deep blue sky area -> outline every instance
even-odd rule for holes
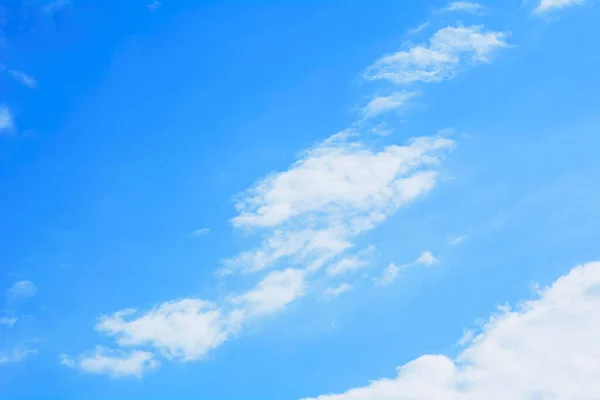
[[[163,399],[358,400],[539,398],[544,399],[591,399],[600,390],[592,364],[600,361],[600,350],[592,337],[600,331],[600,301],[593,288],[600,287],[600,195],[600,100],[599,3],[593,0],[379,1],[274,2],[11,0],[0,3],[0,292],[0,397],[8,399]]]

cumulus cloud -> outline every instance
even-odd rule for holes
[[[149,352],[137,350],[129,352],[111,350],[98,345],[93,353],[79,358],[75,360],[64,354],[59,355],[60,363],[68,368],[77,368],[86,373],[93,374],[106,374],[113,377],[122,377],[129,376],[140,377],[146,372],[159,366],[159,362],[155,360],[153,354]]]
[[[540,13],[544,13],[564,8],[569,6],[580,5],[584,4],[586,0],[541,0],[536,8],[533,12]]]
[[[430,266],[439,260],[429,251],[424,251],[415,261],[415,263],[420,264],[427,265],[425,266]]]
[[[405,92],[397,92],[388,96],[374,97],[362,110],[363,118],[367,119],[375,117],[393,110],[398,110],[407,107],[413,98],[414,99],[419,94],[416,92]]]
[[[375,380],[367,385],[336,395],[323,395],[310,399],[325,400],[454,399],[459,400],[552,399],[594,399],[600,392],[600,309],[600,262],[595,262],[576,267],[548,287],[538,292],[537,299],[523,302],[515,310],[508,307],[502,309],[485,323],[478,334],[468,336],[463,342],[463,351],[454,359],[441,355],[424,355],[398,368],[396,377]]]
[[[399,85],[405,85],[420,82],[437,82],[448,79],[452,79],[467,63],[484,63],[489,61],[489,57],[498,49],[507,46],[504,33],[495,31],[486,31],[483,25],[466,27],[461,26],[453,27],[449,26],[439,30],[430,38],[428,45],[417,45],[390,55],[385,56],[377,61],[365,71],[364,76],[366,80],[388,80]]]
[[[451,12],[461,12],[476,13],[482,11],[484,8],[484,6],[480,4],[475,2],[463,1],[456,1],[449,4],[444,9],[444,11]]]
[[[37,288],[33,282],[27,280],[23,280],[14,283],[7,291],[7,296],[10,301],[23,301],[30,297],[34,296],[37,292]]]

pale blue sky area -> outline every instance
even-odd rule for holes
[[[0,291],[0,397],[8,399],[252,399],[271,400],[509,399],[593,399],[600,389],[596,366],[600,363],[600,290],[600,164],[600,51],[600,7],[595,0],[399,1],[247,2],[161,1],[10,1],[0,4]]]

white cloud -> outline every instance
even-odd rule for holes
[[[17,81],[23,85],[29,87],[29,88],[33,88],[37,87],[37,82],[35,78],[29,75],[24,72],[16,70],[9,70],[8,73]]]
[[[326,289],[324,293],[326,297],[336,297],[340,295],[353,289],[353,285],[346,283],[344,283],[337,287],[330,287]]]
[[[401,271],[405,269],[408,266],[398,266],[391,262],[384,270],[382,276],[379,278],[374,278],[373,280],[376,285],[380,286],[384,286],[390,284],[396,280],[399,276]]]
[[[441,158],[446,151],[454,146],[454,141],[440,137],[424,137],[412,139],[407,146],[391,145],[377,152],[357,142],[349,142],[346,135],[327,140],[309,151],[287,171],[274,174],[259,182],[239,197],[236,206],[240,214],[232,220],[235,227],[262,229],[268,235],[261,247],[241,254],[224,262],[229,270],[242,269],[248,272],[258,271],[271,266],[283,258],[289,258],[292,262],[312,265],[312,269],[316,269],[325,262],[353,246],[352,239],[358,235],[375,227],[398,209],[426,193],[435,186]]]
[[[233,304],[242,305],[241,311],[243,315],[248,315],[252,317],[272,314],[280,311],[297,298],[303,296],[305,292],[305,271],[289,268],[282,271],[274,271],[269,274],[253,289],[241,295],[233,297],[231,300]]]
[[[371,100],[362,110],[363,118],[366,119],[372,118],[393,110],[397,110],[401,108],[406,108],[413,98],[419,95],[417,92],[407,92],[397,92],[388,96],[376,97]]]
[[[192,234],[194,236],[204,236],[209,234],[210,233],[210,229],[208,228],[201,228],[193,231]]]
[[[27,280],[23,280],[14,283],[7,291],[7,297],[12,301],[22,301],[26,299],[35,295],[37,291],[37,288],[33,282]]]
[[[519,399],[595,399],[600,391],[600,301],[600,263],[596,262],[577,267],[540,292],[537,299],[520,304],[516,310],[505,308],[490,318],[477,335],[467,336],[464,341],[466,346],[455,360],[443,355],[425,355],[400,367],[396,377],[376,380],[366,386],[350,390],[343,394],[317,396],[317,400],[382,400],[405,399],[492,400]]]
[[[360,251],[355,254],[341,259],[331,264],[327,269],[327,273],[331,276],[335,276],[362,268],[370,264],[370,258],[374,250],[374,246],[370,246],[365,249]]]
[[[113,377],[125,377],[127,376],[140,377],[147,371],[158,367],[160,364],[150,352],[135,350],[130,352],[116,351],[97,346],[93,353],[75,360],[63,354],[59,356],[61,364],[67,367],[80,369],[84,372],[91,374],[106,374]]]
[[[4,325],[10,327],[12,327],[18,320],[18,318],[14,317],[0,317],[0,325]]]
[[[463,242],[466,238],[466,236],[464,235],[462,236],[453,236],[448,239],[448,245],[452,246],[456,246]]]
[[[544,13],[555,10],[561,9],[569,6],[580,5],[584,4],[586,0],[541,0],[534,12],[539,13]]]
[[[163,303],[144,314],[138,316],[136,311],[131,309],[123,310],[108,316],[101,317],[96,326],[98,331],[110,336],[116,337],[117,343],[122,346],[151,346],[157,349],[167,358],[180,358],[184,361],[196,360],[205,356],[207,352],[223,343],[233,331],[237,328],[231,319],[213,304],[199,299],[188,298]]]
[[[0,106],[0,133],[12,130],[14,126],[12,115],[8,107],[4,106]]]
[[[425,266],[430,266],[439,260],[430,252],[428,251],[424,251],[415,261],[415,263],[420,264],[427,265]]]
[[[400,85],[404,85],[419,82],[436,82],[453,78],[466,63],[481,63],[488,62],[490,56],[494,51],[507,45],[504,40],[506,35],[502,32],[486,31],[482,25],[467,27],[447,27],[439,30],[430,38],[428,46],[418,45],[382,58],[377,61],[366,70],[364,74],[365,79],[372,80],[384,79]]]
[[[482,11],[484,8],[484,6],[478,3],[466,1],[456,1],[449,4],[444,10],[450,12],[461,12],[476,13]]]
[[[20,347],[7,351],[0,351],[0,365],[12,363],[17,363],[23,361],[31,355],[36,354],[37,350],[26,347]]]

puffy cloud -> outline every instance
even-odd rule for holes
[[[106,374],[113,377],[125,377],[127,376],[140,377],[146,372],[159,366],[160,363],[155,359],[152,353],[144,351],[136,350],[130,352],[116,351],[97,346],[95,350],[92,354],[80,357],[79,359],[75,360],[63,354],[59,356],[60,362],[64,366],[72,368],[77,368],[89,374]]]
[[[555,10],[564,8],[569,6],[580,5],[584,4],[586,0],[541,0],[539,4],[534,11],[537,13],[544,13]]]
[[[33,282],[27,280],[23,280],[14,283],[7,291],[7,296],[9,300],[14,301],[22,301],[26,299],[35,295],[37,291],[37,288]]]
[[[453,78],[466,63],[477,63],[488,62],[490,56],[495,50],[507,46],[504,32],[486,31],[482,25],[467,27],[448,27],[438,30],[430,39],[428,45],[418,45],[381,58],[368,68],[364,74],[365,79],[372,80],[386,79],[400,85],[404,85],[419,82],[436,82]]]
[[[429,251],[424,251],[415,261],[415,263],[424,265],[429,266],[433,264],[438,261],[436,257]]]
[[[396,377],[376,380],[365,386],[350,390],[342,394],[317,396],[317,400],[374,400],[427,399],[470,400],[541,399],[594,399],[600,391],[600,313],[600,262],[595,262],[579,266],[554,282],[551,286],[540,291],[536,299],[523,302],[514,310],[507,307],[502,309],[485,323],[478,334],[468,337],[463,341],[465,346],[455,360],[443,355],[425,355],[400,367]]]
[[[406,108],[413,98],[419,95],[417,92],[397,92],[388,96],[374,97],[362,110],[363,118],[367,119],[375,117],[393,110],[397,110],[402,108]]]
[[[97,330],[107,335],[116,337],[118,344],[122,346],[151,346],[157,349],[167,358],[181,358],[186,361],[202,358],[209,350],[221,345],[237,327],[234,321],[213,304],[197,299],[188,298],[180,300],[165,302],[141,315],[137,315],[136,310],[123,310],[108,316],[101,317],[96,326]]]

